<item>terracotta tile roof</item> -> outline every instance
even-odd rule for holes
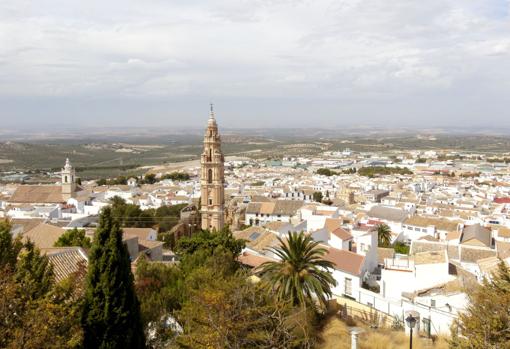
[[[65,231],[64,229],[45,223],[41,223],[29,231],[23,234],[23,239],[32,241],[37,247],[41,249],[45,248],[49,248],[53,247],[55,243],[58,239]]]
[[[324,227],[330,232],[334,231],[336,229],[341,227],[342,223],[342,219],[334,218],[327,218],[325,221]]]
[[[429,235],[426,235],[421,237],[417,240],[431,241],[436,242],[439,240]]]
[[[272,214],[275,208],[275,205],[277,205],[273,202],[264,202],[260,204],[260,212],[258,213],[265,214]]]
[[[495,198],[494,201],[495,203],[502,204],[506,204],[510,203],[510,197],[503,197],[499,198]]]
[[[260,211],[261,203],[258,203],[252,202],[250,203],[249,203],[246,209],[246,213],[251,214],[260,213]]]
[[[458,226],[460,222],[437,218],[422,216],[417,215],[409,218],[404,221],[404,224],[409,225],[421,227],[425,228],[429,226],[434,226],[438,230],[452,231],[456,231]]]
[[[139,245],[139,251],[142,251],[148,249],[153,249],[164,245],[164,242],[160,241],[147,240],[143,239],[139,239],[138,241]]]
[[[485,274],[490,274],[494,272],[498,269],[498,265],[501,261],[498,257],[494,256],[489,257],[480,259],[476,262],[479,267],[481,272]]]
[[[275,222],[266,223],[264,227],[270,230],[277,231],[286,226],[290,224],[289,223],[277,221],[273,221]]]
[[[342,228],[338,228],[334,230],[329,234],[332,234],[338,237],[339,239],[344,240],[349,240],[353,238],[351,234],[347,231]]]
[[[323,258],[334,263],[336,269],[343,271],[352,275],[360,276],[365,258],[364,256],[345,250],[341,250],[329,247],[328,252]]]
[[[52,264],[56,281],[59,282],[70,276],[71,274],[86,270],[88,263],[88,258],[84,250],[79,247],[69,247],[67,248],[61,248],[54,251],[50,249],[44,251],[48,257],[50,263]]]
[[[493,228],[497,229],[499,237],[510,238],[510,228],[502,226],[493,226]]]
[[[442,251],[431,251],[416,253],[414,256],[414,261],[415,265],[425,264],[429,264],[446,263],[447,261],[446,251],[444,250]]]
[[[327,216],[331,216],[335,213],[334,211],[322,210],[316,210],[315,213],[317,215]]]
[[[135,236],[141,239],[147,240],[149,236],[149,234],[154,230],[151,228],[127,228],[125,227],[121,229],[126,237],[131,236]]]
[[[261,195],[252,195],[251,200],[253,202],[268,202],[273,201],[269,198]]]
[[[453,240],[457,240],[459,239],[461,235],[461,231],[451,231],[447,233],[446,240],[450,241]]]
[[[483,227],[479,224],[474,224],[469,226],[465,227],[462,233],[460,243],[465,243],[470,240],[476,239],[482,243],[486,246],[491,247],[491,232],[488,228]]]
[[[44,222],[44,219],[12,219],[10,220],[11,228],[11,233],[16,234],[22,234],[29,231],[34,228],[38,225]]]
[[[239,262],[240,262],[245,265],[255,268],[257,268],[264,263],[270,261],[276,261],[273,259],[268,257],[262,256],[258,256],[247,252],[243,252],[238,258]]]
[[[292,216],[292,215],[296,214],[296,211],[303,206],[304,202],[303,201],[291,200],[279,200],[275,202],[275,205],[273,214],[279,214]]]
[[[505,242],[496,240],[496,248],[498,257],[504,259],[510,257],[510,242]]]
[[[387,248],[379,247],[377,248],[378,264],[384,264],[384,260],[387,258],[393,258],[395,254],[395,252],[393,248]]]
[[[260,253],[264,253],[267,248],[272,247],[278,245],[277,235],[261,227],[251,227],[242,231],[238,231],[233,233],[234,237],[237,239],[242,239],[247,240],[246,246]]]
[[[62,187],[54,185],[19,185],[16,190],[9,200],[9,202],[14,203],[60,203],[65,201],[62,196]]]
[[[270,202],[255,203],[253,202],[248,204],[246,211],[246,213],[251,214],[257,213],[262,214],[279,215],[287,215],[291,216],[295,214],[298,209],[302,207],[304,201],[284,200],[276,200],[278,201]]]
[[[367,215],[372,218],[380,219],[384,219],[390,221],[398,222],[402,222],[408,217],[408,213],[404,210],[395,208],[387,207],[378,205],[371,208]]]

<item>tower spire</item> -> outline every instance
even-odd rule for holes
[[[209,118],[211,119],[215,119],[214,112],[214,104],[212,103],[210,103],[210,113]]]
[[[214,107],[213,109],[214,104],[212,103],[210,103],[210,113],[208,123],[209,126],[215,126],[216,124],[216,122],[214,112]]]

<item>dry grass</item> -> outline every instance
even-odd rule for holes
[[[358,323],[357,327],[362,327],[365,332],[359,336],[359,349],[407,349],[409,346],[409,338],[404,332],[394,331],[383,329],[375,330]],[[350,337],[348,325],[333,315],[326,323],[322,331],[321,337],[322,341],[318,344],[318,349],[350,349]],[[425,339],[416,339],[413,343],[413,348],[418,349],[447,349],[448,345],[446,339],[440,338],[434,344],[430,341]]]

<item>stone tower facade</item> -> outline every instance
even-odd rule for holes
[[[207,127],[204,138],[204,149],[201,158],[201,175],[200,179],[201,187],[201,228],[219,231],[223,228],[224,224],[224,156],[221,150],[221,141],[212,105],[211,106],[210,114]]]
[[[74,197],[75,192],[76,188],[75,179],[75,171],[68,158],[66,161],[64,168],[62,168],[61,173],[62,192],[62,196],[64,200]]]

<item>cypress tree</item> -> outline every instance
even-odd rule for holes
[[[144,348],[145,344],[144,334],[140,314],[140,306],[134,290],[134,282],[127,248],[122,241],[122,232],[117,221],[112,217],[110,208],[104,208],[100,216],[99,224],[89,257],[89,265],[82,317],[82,325],[84,333],[84,348],[110,349],[121,348]]]
[[[17,259],[17,257],[22,246],[20,239],[13,240],[10,230],[11,228],[9,222],[5,220],[6,221],[0,221],[0,268],[9,268],[11,271],[14,270]]]

